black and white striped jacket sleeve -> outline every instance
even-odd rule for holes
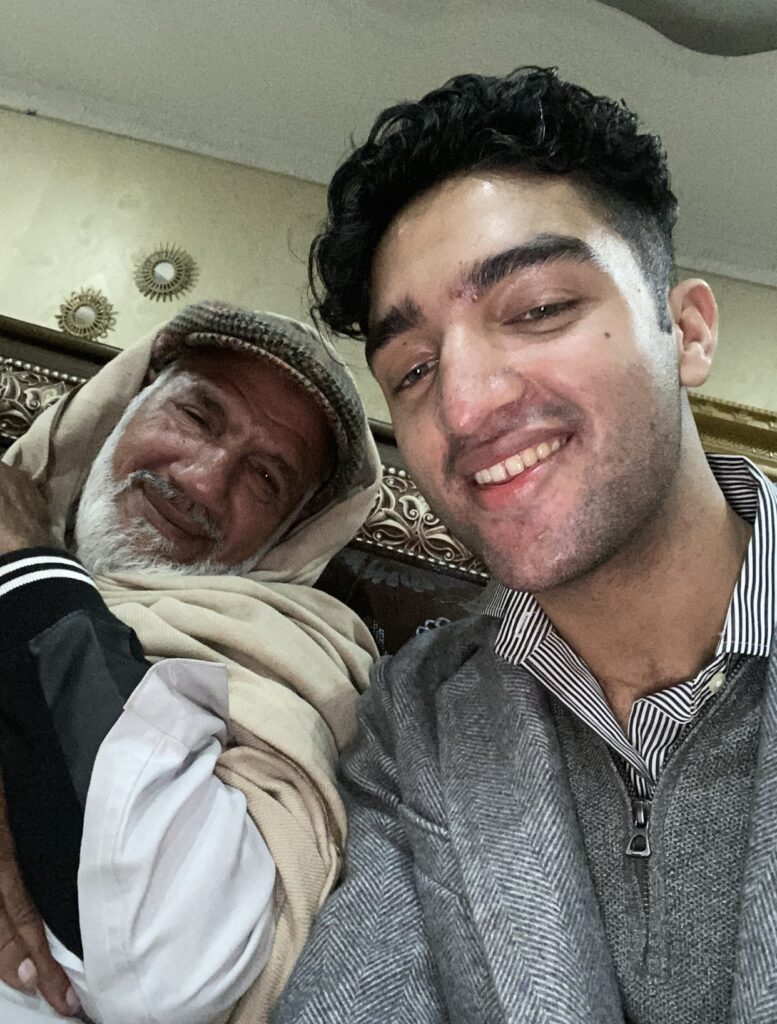
[[[135,633],[110,613],[90,576],[75,558],[60,549],[30,548],[0,557],[0,760],[11,828],[23,877],[41,916],[65,945],[80,957],[82,946],[79,926],[77,880],[84,808],[94,760],[101,743],[122,712],[123,705],[149,668]]]

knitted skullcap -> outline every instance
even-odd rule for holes
[[[310,328],[295,320],[276,314],[246,310],[221,301],[207,300],[187,306],[161,329],[154,339],[151,366],[158,371],[169,365],[188,351],[203,349],[226,349],[254,355],[281,369],[305,389],[323,410],[335,436],[337,451],[337,464],[333,473],[308,506],[313,513],[351,492],[360,483],[360,472],[365,455],[366,420],[362,404],[350,374],[334,348]]]

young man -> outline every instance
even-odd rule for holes
[[[423,636],[380,665],[361,707],[361,734],[342,767],[351,831],[343,884],[327,904],[282,1002],[281,1022],[378,1021],[556,1024],[752,1024],[777,1020],[777,761],[777,666],[769,655],[775,623],[776,501],[772,486],[746,459],[704,457],[686,391],[705,382],[715,348],[717,312],[709,287],[697,279],[672,285],[672,233],[676,211],[662,147],[623,106],[561,81],[552,70],[524,69],[501,79],[461,76],[418,102],[389,109],[332,180],[328,221],[312,253],[320,315],[333,330],[366,337],[368,359],[390,406],[397,439],[412,475],[436,512],[484,558],[499,584],[486,614]]]
[[[0,476],[0,764],[20,869],[73,989],[53,972],[40,935],[13,912],[22,897],[8,870],[13,848],[0,813],[0,972],[18,991],[0,985],[0,1019],[18,1024],[47,1019],[46,1007],[17,989],[34,980],[56,1009],[73,1011],[79,998],[90,1020],[107,1024],[203,1024],[266,1020],[321,903],[339,874],[346,822],[334,779],[337,754],[354,734],[356,697],[366,684],[375,645],[357,615],[311,586],[331,555],[352,537],[372,506],[380,468],[362,406],[348,371],[314,332],[293,320],[204,301],[182,311],[152,337],[125,351],[63,403],[42,415],[7,455],[39,483],[52,529],[49,537],[23,474],[4,465]]]

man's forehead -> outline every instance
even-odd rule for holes
[[[257,404],[257,397],[268,397],[273,393],[287,393],[302,390],[289,374],[257,354],[236,351],[226,348],[185,351],[171,366],[171,381],[199,390],[214,397],[221,395],[225,401],[238,396],[250,406]]]
[[[173,366],[171,382],[180,381],[180,386],[227,417],[234,413],[246,416],[255,427],[264,433],[270,430],[287,440],[307,447],[311,430],[321,430],[334,439],[326,414],[319,401],[286,371],[258,355],[231,351],[205,350],[188,354]]]
[[[455,232],[466,215],[484,218],[484,226],[490,235],[497,234],[500,220],[511,237],[522,234],[527,237],[545,231],[556,231],[562,226],[568,231],[576,228],[583,233],[595,222],[601,224],[604,218],[589,196],[568,177],[506,172],[483,172],[453,177],[445,180],[413,200],[398,213],[388,227],[378,247],[378,252],[414,237],[422,231],[426,237],[442,238]]]
[[[241,352],[228,348],[205,347],[188,349],[181,352],[172,365],[174,372],[188,371],[205,379],[224,377],[238,377],[258,363],[263,362],[259,356],[248,352]]]
[[[367,341],[368,360],[391,339],[425,319],[425,301],[449,303],[461,300],[477,300],[492,286],[519,273],[561,263],[590,263],[607,276],[629,304],[632,314],[641,319],[653,309],[649,289],[639,262],[626,241],[605,222],[603,213],[590,198],[568,179],[506,175],[472,175],[443,183],[402,212],[388,230],[377,251],[373,267],[370,332]]]
[[[541,236],[561,235],[585,241],[594,229],[607,230],[603,217],[584,193],[568,179],[533,175],[499,174],[474,174],[447,180],[413,201],[394,218],[377,247],[372,265],[371,314],[381,313],[379,306],[386,301],[394,303],[402,298],[394,292],[413,280],[415,267],[430,251],[435,253],[435,268],[446,275],[445,285],[450,291],[460,288],[469,268],[479,260]]]

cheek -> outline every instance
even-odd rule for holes
[[[432,495],[442,493],[443,485],[443,468],[446,449],[445,439],[432,424],[407,423],[400,427],[395,426],[395,438],[409,473],[419,490]]]
[[[144,451],[143,439],[142,434],[139,438],[137,431],[126,431],[114,450],[112,461],[112,467],[115,475],[118,479],[122,479],[138,468],[139,453]]]
[[[228,548],[234,548],[240,558],[248,557],[255,552],[280,524],[283,518],[275,504],[264,504],[258,500],[255,493],[248,487],[244,488],[238,485],[232,492],[230,506],[224,526],[226,544]]]
[[[114,451],[113,464],[116,474],[123,476],[130,472],[140,469],[156,469],[173,461],[194,442],[182,435],[176,424],[171,421],[169,417],[156,416],[139,423],[134,422],[125,430]]]
[[[648,378],[644,365],[627,337],[617,337],[613,329],[593,337],[589,336],[576,345],[569,345],[562,351],[548,351],[549,358],[537,363],[533,381],[540,391],[578,408],[587,419],[606,417],[615,409],[639,396]]]

